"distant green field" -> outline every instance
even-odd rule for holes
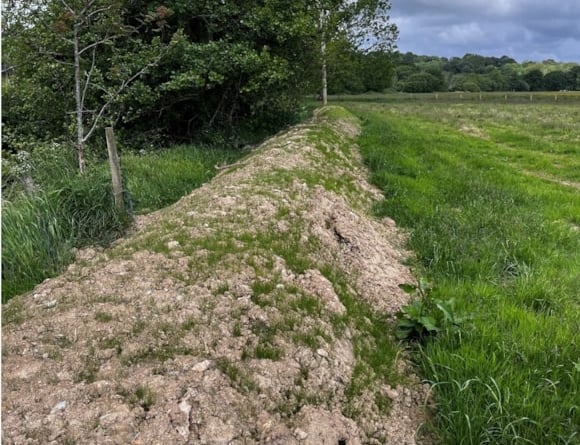
[[[416,253],[415,273],[432,283],[431,297],[448,303],[457,318],[466,318],[458,330],[445,323],[438,334],[417,350],[417,362],[423,377],[432,383],[437,405],[432,427],[443,444],[580,444],[580,106],[545,95],[542,101],[515,104],[514,94],[504,104],[499,96],[453,101],[421,100],[401,100],[384,96],[343,103],[363,120],[363,132],[359,142],[373,182],[383,190],[386,200],[376,209],[379,215],[388,215],[412,232],[407,245]],[[567,99],[580,97],[578,93],[560,94]]]
[[[557,92],[449,92],[419,93],[368,93],[357,95],[339,95],[329,96],[329,102],[345,102],[354,101],[361,102],[363,101],[370,102],[457,102],[461,103],[472,102],[533,103],[580,103],[580,91],[559,91]]]

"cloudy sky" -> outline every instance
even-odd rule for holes
[[[505,55],[512,57],[521,62],[528,60],[539,61],[550,59],[565,62],[580,62],[580,0],[392,0],[391,19],[398,25],[400,34],[398,44],[399,51],[404,52],[410,51],[416,54],[450,57],[471,53],[498,57]]]

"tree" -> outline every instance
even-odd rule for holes
[[[492,67],[489,72],[485,76],[485,77],[489,86],[489,91],[506,91],[510,90],[510,82],[508,77],[504,76],[501,70],[494,67]]]
[[[413,93],[424,93],[428,92],[439,91],[441,87],[442,79],[439,78],[429,73],[424,72],[413,74],[404,82],[403,91]]]
[[[566,73],[560,70],[556,70],[548,73],[544,76],[544,88],[549,91],[558,91],[562,90],[569,89],[569,79]]]
[[[580,90],[580,65],[576,65],[578,66],[573,66],[570,70],[568,74],[570,85],[570,89],[573,90]]]
[[[246,0],[242,2],[226,2],[222,0],[166,0],[161,4],[153,0],[43,0],[9,2],[5,1],[11,20],[3,14],[5,47],[3,63],[15,67],[10,88],[3,90],[3,98],[11,107],[3,109],[2,122],[16,138],[33,137],[51,140],[69,133],[81,155],[103,125],[114,124],[126,142],[149,142],[153,136],[166,143],[218,131],[236,133],[231,129],[250,124],[269,130],[286,124],[294,117],[298,102],[307,84],[313,77],[311,71],[319,60],[318,37],[313,26],[319,19],[318,12],[308,0]]]
[[[464,55],[462,59],[461,67],[461,71],[465,73],[481,73],[485,72],[486,61],[484,57],[479,55],[469,53]]]
[[[420,72],[419,68],[414,65],[405,64],[403,65],[398,65],[395,70],[397,81],[402,82],[404,82],[407,78],[413,74]]]
[[[396,25],[390,22],[389,11],[391,6],[389,0],[318,0],[315,5],[319,13],[318,32],[320,43],[321,76],[322,80],[322,96],[323,104],[327,105],[327,63],[328,59],[327,48],[329,42],[339,38],[345,38],[364,53],[378,51],[387,53],[393,50],[398,33]]]
[[[183,140],[196,134],[220,131],[232,133],[233,128],[240,125],[254,125],[264,127],[279,127],[292,119],[307,81],[313,78],[311,71],[318,60],[318,45],[313,25],[319,20],[310,2],[305,0],[289,2],[282,0],[231,2],[216,0],[167,0],[165,6],[174,12],[168,19],[164,31],[164,40],[174,39],[175,43],[160,65],[151,70],[139,86],[144,91],[126,99],[131,103],[124,106],[132,112],[131,121],[126,123],[134,133],[150,132],[152,127],[172,138]],[[155,34],[145,28],[143,39],[149,39]],[[155,2],[146,2],[145,8],[152,9]],[[138,11],[144,7],[136,5]]]
[[[529,91],[530,87],[523,79],[519,72],[519,64],[515,63],[508,63],[501,66],[500,71],[507,83],[508,91]]]
[[[414,91],[423,90],[431,84],[425,76],[416,76],[408,83],[410,76],[419,73],[427,73],[443,79],[442,85],[451,91],[541,91],[546,89],[557,90],[566,90],[580,89],[580,67],[573,63],[559,63],[549,60],[541,63],[533,62],[524,62],[520,65],[513,59],[507,56],[497,57],[485,57],[473,54],[467,54],[462,58],[455,57],[450,59],[428,56],[422,56],[407,53],[397,54],[395,58],[397,79],[396,86],[398,90]]]
[[[451,90],[460,91],[478,92],[485,91],[490,91],[490,83],[488,78],[484,75],[473,73],[467,73],[465,74],[459,74],[453,77],[450,87]]]
[[[512,58],[505,55],[503,55],[498,61],[497,66],[502,67],[506,65],[512,65],[517,64],[516,60]]]
[[[361,63],[361,69],[364,86],[365,91],[370,91],[381,92],[390,87],[392,83],[394,74],[394,64],[391,55],[382,51],[373,51],[364,54]]]
[[[131,58],[132,63],[118,51],[117,41],[129,41],[136,30],[123,23],[123,2],[119,0],[38,0],[31,2],[9,1],[7,12],[9,59],[17,63],[16,69],[21,79],[28,75],[46,87],[47,79],[37,75],[38,69],[46,75],[47,69],[57,69],[59,86],[64,96],[64,103],[74,102],[74,132],[79,172],[84,173],[86,169],[85,150],[86,143],[100,125],[111,106],[127,88],[149,68],[159,62],[160,52],[151,50],[153,46],[145,48],[137,44]]]
[[[370,91],[380,92],[391,86],[392,79],[394,74],[394,66],[391,55],[387,53],[376,51],[364,53],[356,48],[350,41],[343,37],[330,42],[328,46],[327,64],[328,76],[328,94],[353,93],[360,93]]]
[[[544,76],[541,70],[537,69],[532,69],[524,74],[523,79],[529,86],[531,91],[540,91],[544,89]]]
[[[352,93],[360,93],[366,90],[362,74],[363,62],[363,56],[347,39],[343,38],[329,43],[328,47],[327,60],[328,81],[327,86],[329,94]]]

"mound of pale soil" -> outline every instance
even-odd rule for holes
[[[4,444],[360,444],[364,443],[415,444],[428,391],[409,374],[400,359],[394,359],[391,371],[380,373],[366,361],[376,345],[364,326],[372,321],[352,308],[366,307],[379,318],[393,313],[408,301],[398,285],[413,280],[407,268],[401,264],[406,254],[401,248],[403,238],[391,220],[377,221],[370,216],[370,208],[381,194],[365,182],[366,174],[353,144],[358,132],[358,122],[340,108],[325,108],[309,123],[296,127],[267,141],[254,153],[171,207],[139,219],[134,233],[106,250],[85,249],[63,275],[46,281],[29,294],[15,298],[4,307],[3,341],[2,420]]]

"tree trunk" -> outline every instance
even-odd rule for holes
[[[327,71],[326,48],[326,44],[323,40],[321,47],[322,53],[322,97],[323,105],[327,105],[328,101],[327,92]]]
[[[77,136],[76,147],[78,159],[79,170],[81,174],[85,174],[86,166],[84,156],[84,137],[83,114],[83,108],[81,92],[81,71],[80,60],[79,37],[79,25],[75,23],[73,35],[74,57],[74,71],[75,93],[75,103],[76,107],[75,111]]]
[[[320,13],[321,37],[321,55],[322,67],[321,71],[322,77],[322,97],[323,105],[326,106],[328,102],[327,95],[327,61],[326,38],[326,21],[325,12],[323,8]]]

